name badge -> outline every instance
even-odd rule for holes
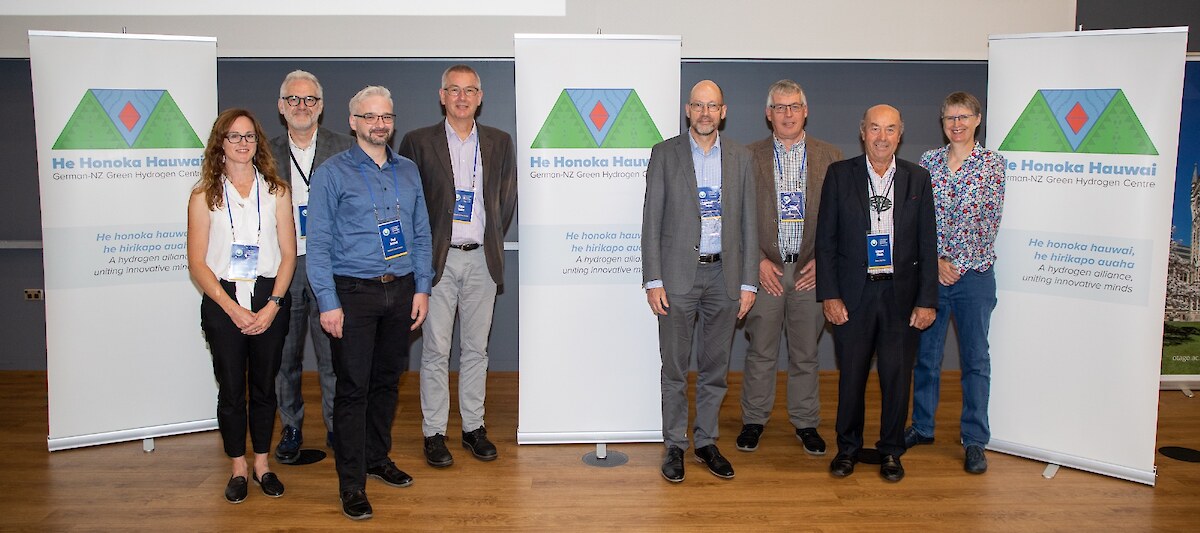
[[[800,222],[804,221],[804,211],[805,207],[803,193],[798,191],[791,192],[779,192],[779,208],[782,222]]]
[[[874,234],[868,234],[866,238],[867,243],[868,261],[868,273],[885,273],[893,271],[892,260],[892,256],[891,235],[886,233],[878,233]]]
[[[307,207],[308,205],[299,205],[297,208],[297,216],[299,231],[298,237],[302,239],[306,238]]]
[[[701,217],[705,219],[720,218],[722,213],[720,192],[720,188],[708,187],[698,187],[698,196],[699,200]]]
[[[228,280],[233,281],[254,281],[257,277],[257,263],[259,255],[259,245],[236,243],[231,244],[231,257]]]
[[[385,261],[408,254],[399,219],[378,224],[378,229]]]
[[[472,219],[473,207],[474,191],[462,190],[455,190],[456,195],[453,214],[453,221],[459,223],[470,223]]]

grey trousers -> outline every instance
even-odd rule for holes
[[[484,405],[488,362],[487,347],[492,322],[497,286],[490,275],[482,247],[469,251],[450,248],[442,276],[432,290],[429,302],[429,315],[424,325],[420,377],[420,395],[423,418],[422,429],[424,436],[447,433],[449,407],[449,365],[456,311],[459,319],[460,357],[458,381],[458,398],[463,431],[472,431],[484,425]]]
[[[780,296],[772,296],[764,290],[759,291],[755,304],[746,317],[745,330],[750,340],[745,360],[741,400],[743,424],[766,424],[769,419],[775,400],[780,343],[783,336],[787,337],[787,371],[786,402],[789,421],[797,429],[817,427],[820,423],[818,343],[825,321],[821,303],[815,300],[815,290],[797,291],[793,279],[795,271],[800,265],[793,263],[784,263],[782,282],[784,293]]]
[[[693,429],[693,440],[697,448],[712,444],[719,435],[718,418],[720,407],[727,390],[727,375],[739,301],[728,297],[721,264],[699,265],[692,290],[684,294],[667,294],[669,307],[667,315],[658,317],[659,327],[660,353],[662,361],[661,378],[663,433],[664,445],[688,449],[687,431],[689,408],[687,389],[688,375],[696,326],[699,321],[701,345],[697,355],[696,416]]]
[[[297,256],[295,271],[289,292],[292,304],[289,331],[284,343],[282,361],[276,379],[276,392],[281,423],[285,426],[302,427],[305,414],[305,406],[301,391],[305,339],[306,335],[310,335],[317,364],[318,376],[321,391],[323,420],[327,431],[333,432],[333,408],[336,380],[333,368],[330,342],[319,321],[319,310],[306,273],[306,256]]]

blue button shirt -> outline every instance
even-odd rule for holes
[[[430,294],[433,280],[431,233],[419,172],[414,162],[387,149],[387,159],[381,169],[356,143],[348,150],[332,156],[313,173],[309,200],[307,258],[308,276],[321,313],[342,307],[334,286],[333,275],[372,279],[389,273],[398,276],[414,273],[416,292]],[[378,223],[399,218],[408,254],[385,261],[378,228]]]

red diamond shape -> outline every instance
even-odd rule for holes
[[[1082,127],[1086,124],[1089,119],[1089,117],[1078,101],[1066,116],[1066,121],[1073,131],[1074,133],[1078,133]]]
[[[131,131],[140,119],[140,115],[130,102],[127,102],[125,106],[119,114],[118,117],[128,130]]]
[[[602,129],[609,116],[601,102],[597,102],[590,114],[589,117],[597,129]]]

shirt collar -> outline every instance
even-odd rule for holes
[[[311,138],[309,140],[307,149],[303,149],[298,146],[291,137],[290,133],[287,135],[289,144],[292,149],[299,151],[304,151],[311,150],[315,148],[317,133],[318,128],[314,128]]]
[[[356,140],[350,149],[349,154],[354,162],[358,164],[368,163],[373,166],[377,167],[374,160],[363,150]],[[399,160],[398,154],[393,152],[390,146],[385,146],[386,154],[385,166],[397,164]]]
[[[777,149],[782,152],[788,152],[794,150],[801,150],[805,148],[807,138],[806,133],[802,131],[801,137],[797,142],[793,144],[791,148],[785,149],[782,141],[776,136],[772,134],[772,138]]]
[[[452,144],[456,143],[460,144],[474,140],[474,141],[478,142],[477,122],[473,121],[471,131],[466,139],[464,140],[459,139],[457,133],[450,124],[448,120],[443,121],[447,137],[448,142]]]
[[[701,155],[705,155],[703,151],[691,134],[690,135],[690,129],[686,135],[689,141],[690,145],[692,151]],[[719,152],[721,145],[721,139],[719,131],[716,134],[716,140],[712,149],[707,155],[710,156],[715,152]]]
[[[869,157],[864,155],[865,162],[868,170],[869,176],[874,179],[885,179],[888,175],[893,173],[896,168],[896,159],[894,154],[892,157],[889,166],[882,175],[876,173]]]

